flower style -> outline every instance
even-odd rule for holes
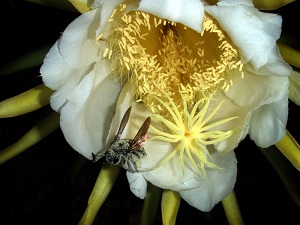
[[[208,211],[232,191],[236,180],[237,162],[233,151],[247,134],[259,147],[267,147],[276,143],[284,136],[288,112],[288,90],[291,68],[280,56],[276,43],[280,35],[281,17],[277,15],[258,11],[249,0],[223,0],[212,6],[197,0],[162,1],[158,0],[99,1],[95,0],[90,11],[83,14],[70,24],[46,56],[41,72],[44,83],[56,92],[51,96],[51,107],[60,113],[60,124],[66,139],[73,148],[88,159],[92,159],[93,154],[106,151],[114,138],[125,111],[132,105],[132,113],[121,138],[132,139],[145,119],[150,115],[152,120],[148,141],[143,145],[148,156],[141,159],[140,169],[128,168],[127,176],[132,192],[140,198],[146,197],[147,181],[161,188],[178,191],[181,197],[191,205],[203,211]]]

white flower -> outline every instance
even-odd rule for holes
[[[61,114],[61,127],[66,139],[73,148],[88,159],[92,159],[92,154],[106,151],[114,138],[126,109],[132,106],[130,118],[121,138],[133,138],[147,116],[151,116],[152,120],[151,127],[148,133],[149,139],[144,145],[147,156],[141,159],[141,164],[137,172],[134,168],[126,171],[131,190],[141,198],[145,197],[148,181],[161,188],[175,190],[190,204],[203,211],[208,211],[232,191],[236,180],[237,164],[233,151],[248,133],[258,146],[266,147],[276,143],[284,136],[288,110],[288,79],[291,69],[282,59],[277,49],[276,40],[280,37],[281,16],[261,12],[254,8],[252,2],[247,0],[224,0],[213,6],[208,5],[198,0],[177,0],[172,1],[154,0],[131,1],[113,0],[103,0],[94,2],[92,10],[81,15],[69,25],[47,55],[41,70],[44,83],[56,91],[51,98],[51,107]]]

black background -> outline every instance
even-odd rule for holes
[[[38,225],[59,224],[70,225],[77,224],[84,212],[88,198],[101,167],[101,162],[94,164],[77,154],[65,141],[62,132],[58,129],[46,138],[23,153],[0,166],[0,225],[9,225],[25,224]],[[277,174],[265,157],[249,138],[246,138],[235,151],[238,159],[238,176],[235,190],[242,214],[246,225],[263,224],[299,224],[299,207],[293,202]],[[69,11],[43,6],[20,0],[5,0],[0,3],[0,17],[1,39],[0,65],[4,65],[25,53],[46,45],[51,45],[59,38],[60,34],[70,22],[80,15],[75,10]],[[121,224],[136,225],[142,208],[143,201],[137,198],[130,192],[124,171],[122,170],[111,193],[99,212],[94,224],[104,225]],[[0,119],[0,149],[3,149],[16,141],[28,130],[48,114],[51,110],[50,106],[46,106],[36,111],[22,116]],[[38,66],[24,71],[0,77],[0,100],[6,99],[29,89],[41,83]],[[216,205],[210,213],[201,212],[181,201],[176,224],[213,224],[224,225],[228,224],[221,204]],[[292,45],[299,50],[299,22],[298,18],[300,10],[300,2],[295,2],[282,8],[276,12],[283,16],[283,37],[289,40]],[[299,107],[291,102],[287,128],[294,136],[300,142],[300,126],[298,121]],[[155,224],[161,224],[161,216],[158,208]],[[300,182],[299,172],[294,168],[292,175]]]

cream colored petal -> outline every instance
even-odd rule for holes
[[[142,159],[142,166],[141,171],[148,169],[148,172],[143,172],[145,178],[153,184],[161,188],[166,189],[170,189],[176,191],[181,191],[193,189],[206,184],[202,183],[211,182],[218,182],[209,180],[214,179],[211,175],[215,176],[219,173],[223,173],[223,170],[213,169],[206,168],[206,179],[201,178],[199,174],[193,166],[190,161],[186,155],[184,157],[184,170],[183,172],[181,164],[178,159],[179,153],[172,158],[157,169],[151,170],[157,166],[160,162],[172,153],[176,146],[169,143],[161,143],[157,141],[153,141],[149,140],[151,141],[145,143],[145,148],[147,152],[147,157]],[[228,160],[228,158],[221,156],[219,156],[215,150],[212,150],[212,160],[217,166],[224,167],[222,159]],[[224,173],[225,178],[226,176]]]
[[[41,66],[40,71],[43,81],[45,85],[54,90],[57,90],[59,86],[65,82],[71,74],[67,71],[72,71],[72,68],[68,67],[59,51],[58,44],[58,40],[51,48],[44,59],[43,65]]]
[[[80,68],[88,66],[93,63],[98,61],[102,58],[103,52],[106,49],[101,49],[96,42],[96,31],[100,24],[100,9],[96,9],[92,10],[85,13],[80,16],[71,23],[68,26],[62,34],[61,38],[58,42],[58,46],[59,52],[67,65],[75,69],[80,69]],[[107,21],[101,21],[101,23],[105,23]]]
[[[139,5],[138,10],[146,12],[154,15],[160,18],[169,20],[170,21],[177,22],[182,24],[198,32],[202,32],[202,22],[204,18],[204,12],[203,3],[198,0],[176,0],[178,1],[170,0],[141,0]]]
[[[54,110],[59,112],[61,107],[65,104],[66,100],[66,96],[76,85],[91,69],[89,67],[85,67],[80,70],[76,70],[72,68],[66,64],[64,59],[61,55],[58,48],[58,40],[52,47],[44,59],[44,63],[41,68],[40,71],[44,84],[53,90],[59,90],[53,93],[51,97],[51,106]]]
[[[122,119],[127,109],[131,106],[132,106],[131,113],[127,124],[122,134],[121,138],[124,139],[133,139],[147,117],[151,115],[151,112],[147,109],[143,103],[136,103],[133,96],[132,95],[132,88],[131,83],[127,82],[122,89],[118,99],[116,110],[114,117],[112,121],[108,136],[107,137],[107,143],[111,143],[115,137]]]
[[[122,85],[118,81],[112,80],[112,76],[108,76],[108,72],[106,69],[104,61],[102,64],[97,64],[97,67],[86,76],[84,78],[67,96],[67,103],[62,107],[61,114],[61,127],[67,141],[73,148],[88,159],[92,159],[92,153],[96,154],[100,150],[107,148],[106,141],[105,141],[108,134],[108,129],[114,114],[116,102]]]
[[[281,30],[281,24],[282,20],[281,17],[275,14],[261,12],[250,6],[241,4],[238,0],[234,5],[234,1],[231,1],[231,6],[222,6],[222,4],[218,4],[218,6],[205,6],[205,11],[217,19],[222,28],[226,31],[230,38],[239,49],[243,59],[244,63],[248,62],[252,64],[256,70],[258,69],[267,63],[272,50],[276,44],[276,40],[279,38]]]
[[[214,128],[209,130],[234,131],[231,137],[215,144],[214,145],[216,149],[220,152],[227,152],[235,149],[242,140],[244,139],[248,132],[249,127],[248,123],[250,112],[254,109],[250,107],[242,107],[238,105],[233,101],[225,96],[223,92],[220,92],[214,97],[215,101],[211,101],[208,112],[212,112],[217,106],[221,101],[223,102],[221,107],[214,117],[213,117],[211,121],[212,123],[219,120],[223,120],[227,118],[233,117],[237,117],[237,118],[222,124]]]
[[[243,107],[255,107],[266,104],[269,104],[284,98],[287,96],[287,91],[289,84],[288,77],[276,76],[264,76],[256,75],[250,72],[245,72],[244,78],[239,78],[235,80],[233,86],[226,92],[224,92],[226,96],[233,100],[237,104]]]
[[[189,204],[202,211],[206,212],[210,211],[213,207],[231,193],[234,187],[236,181],[237,169],[237,163],[234,152],[232,151],[223,156],[219,156],[217,152],[213,152],[212,156],[215,163],[223,169],[221,170],[211,169],[207,169],[207,175],[206,179],[198,182],[198,186],[196,188],[183,190],[179,192],[182,198]]]
[[[60,89],[59,91],[53,95],[51,104],[57,112],[64,103],[65,103],[66,95],[79,83],[82,78],[92,70],[96,61],[100,61],[99,53],[101,57],[99,46],[95,42],[94,37],[89,37],[92,29],[96,29],[92,24],[94,19],[99,17],[99,10],[92,10],[80,16],[67,27],[62,36],[52,47],[46,56],[40,71],[44,84],[54,90]]]
[[[253,7],[254,6],[252,2],[252,0],[219,0],[217,4],[219,5],[217,6],[229,6],[244,5]]]
[[[91,7],[94,8],[100,8],[101,10],[100,20],[101,22],[100,26],[96,29],[96,36],[97,36],[105,30],[106,23],[110,17],[113,12],[117,7],[119,5],[122,3],[133,2],[133,1],[115,0],[95,0]]]
[[[250,119],[250,125],[249,134],[251,139],[255,141],[256,145],[260,147],[265,148],[276,143],[281,140],[286,133],[286,127],[288,115],[288,98],[286,98],[264,106],[260,107],[253,112]]]
[[[289,76],[292,70],[291,66],[286,62],[284,60],[281,56],[278,49],[277,45],[275,45],[270,54],[267,63],[258,69],[256,69],[250,64],[247,65],[247,70],[248,70],[254,74],[261,75],[268,75],[285,76]]]
[[[52,95],[50,101],[51,106],[55,111],[60,112],[62,107],[66,104],[67,99],[67,95],[71,92],[82,79],[90,73],[91,73],[93,67],[92,66],[88,68],[86,67],[81,69],[75,70],[70,70],[66,71],[65,75],[69,75],[68,79],[66,79],[57,87],[55,92]],[[43,81],[47,84],[49,83],[47,82]]]
[[[144,199],[146,197],[147,191],[147,182],[142,173],[139,173],[127,171],[126,175],[129,183],[130,189],[134,195],[140,198],[140,199]]]

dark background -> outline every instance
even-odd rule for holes
[[[84,212],[88,198],[101,167],[101,162],[94,164],[86,160],[68,146],[59,128],[46,138],[23,153],[0,166],[0,225],[9,225],[25,224],[38,225],[59,224],[70,225],[77,224]],[[238,176],[235,190],[242,214],[246,225],[269,224],[299,224],[299,207],[293,202],[277,174],[267,159],[248,137],[235,150],[238,161]],[[68,11],[51,7],[47,7],[20,0],[5,0],[0,3],[1,56],[0,66],[5,65],[20,56],[37,48],[50,45],[54,43],[68,24],[80,14],[74,10]],[[137,198],[130,192],[124,171],[122,170],[111,193],[99,212],[94,224],[104,225],[121,224],[139,224],[133,221],[138,220],[142,207],[143,201]],[[34,112],[21,116],[10,118],[0,119],[0,149],[3,149],[16,141],[28,130],[52,111],[49,105]],[[36,86],[42,82],[39,76],[39,66],[6,76],[0,76],[0,101],[13,96]],[[228,225],[221,203],[216,205],[210,213],[201,212],[181,201],[176,224]],[[275,11],[283,16],[283,38],[300,51],[299,44],[299,15],[300,5],[298,1]],[[290,102],[289,120],[287,127],[297,140],[300,141],[298,116],[300,112],[299,107]],[[295,168],[289,176],[295,176],[295,180],[300,181],[300,174]],[[158,209],[155,224],[161,224],[160,210]]]

